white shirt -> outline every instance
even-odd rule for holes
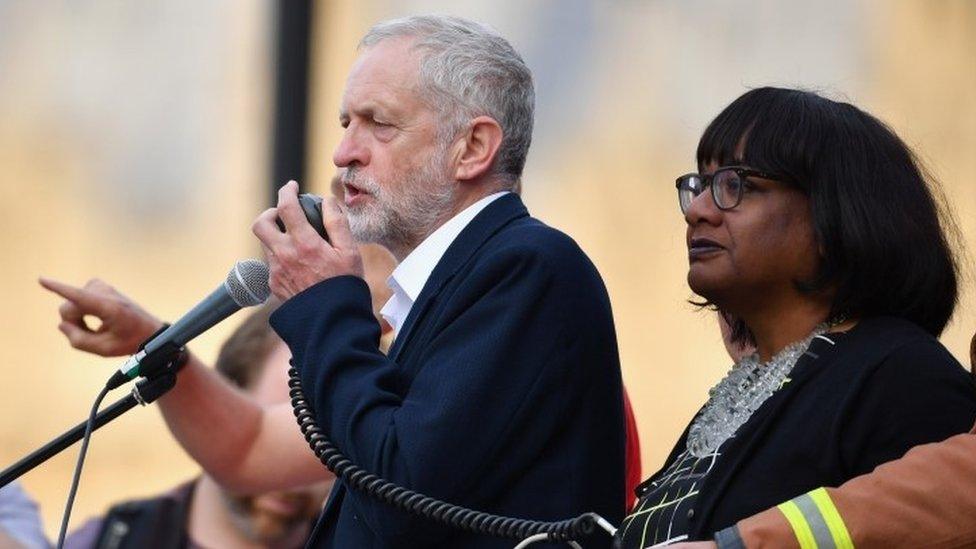
[[[438,228],[418,245],[395,269],[387,281],[387,285],[393,292],[392,296],[381,309],[380,314],[393,328],[394,334],[398,334],[415,302],[434,269],[449,247],[466,226],[486,207],[510,191],[502,191],[485,197],[464,209]]]

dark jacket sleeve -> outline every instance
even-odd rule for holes
[[[272,317],[272,325],[290,346],[306,392],[312,394],[315,416],[336,443],[355,462],[384,478],[429,495],[463,504],[483,505],[529,468],[556,467],[550,472],[553,482],[567,480],[558,467],[567,460],[540,459],[553,434],[566,430],[587,402],[620,403],[620,383],[609,302],[592,265],[573,265],[573,254],[540,253],[538,249],[513,246],[494,253],[475,266],[466,280],[438,298],[440,311],[428,344],[420,351],[419,368],[410,373],[377,350],[379,328],[370,310],[370,295],[364,281],[350,276],[327,280],[290,299]],[[394,543],[408,525],[404,515],[351,491],[362,517],[384,543]],[[595,391],[616,391],[612,398],[592,397]]]

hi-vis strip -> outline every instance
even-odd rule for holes
[[[841,517],[829,496],[824,488],[820,488],[777,506],[790,523],[801,549],[853,549],[853,542]]]

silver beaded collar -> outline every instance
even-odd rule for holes
[[[763,403],[775,392],[782,387],[787,376],[807,349],[814,338],[824,333],[837,322],[819,324],[811,334],[802,340],[790,344],[765,363],[759,363],[758,352],[740,360],[719,383],[709,391],[709,399],[690,427],[687,442],[688,451],[695,457],[703,458],[713,453],[740,428]]]

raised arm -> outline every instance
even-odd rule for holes
[[[180,374],[175,388],[159,400],[160,409],[173,435],[192,457],[211,475],[227,487],[242,492],[252,492],[293,487],[309,482],[330,478],[331,474],[316,460],[304,441],[288,403],[263,408],[192,355]],[[59,327],[74,348],[105,357],[130,355],[136,351],[140,343],[161,327],[163,323],[126,296],[100,280],[91,280],[82,288],[42,277],[40,285],[66,299],[59,308],[61,319]],[[87,315],[100,321],[98,328],[91,328],[84,320]]]

